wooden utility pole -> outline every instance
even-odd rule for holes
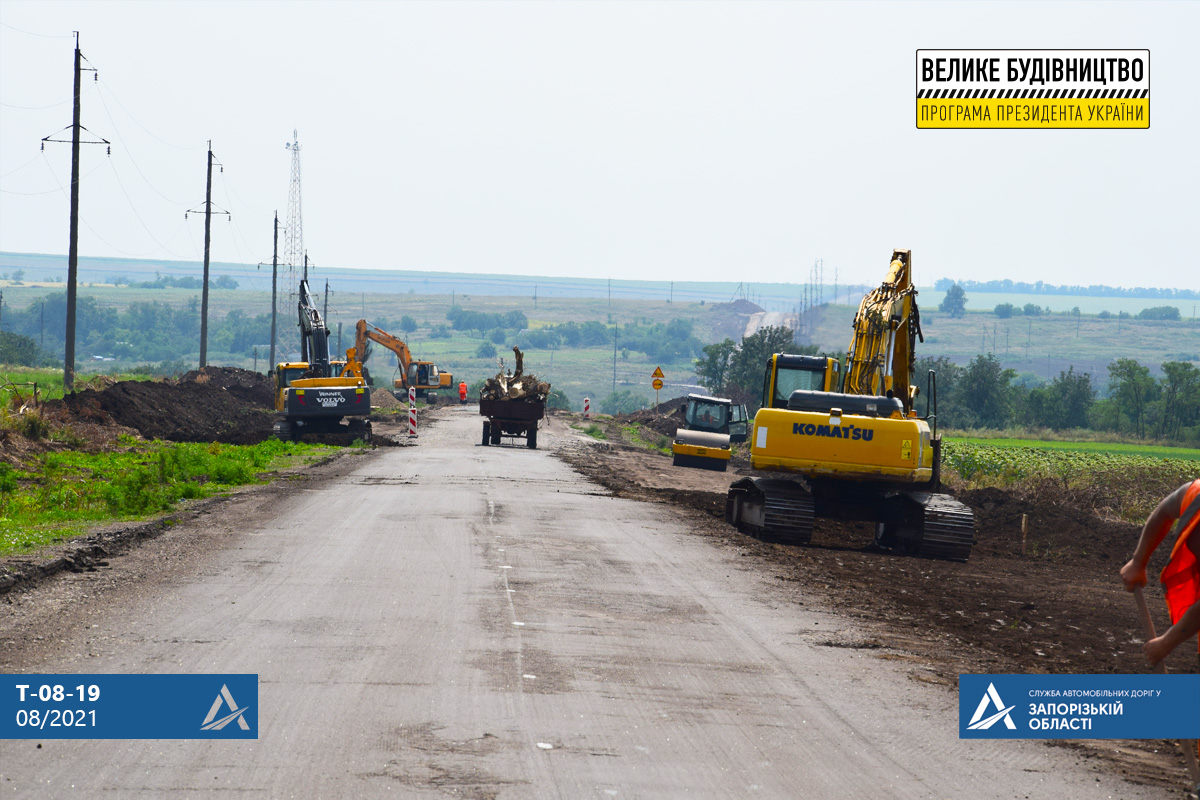
[[[213,155],[211,147],[211,139],[208,143],[205,213],[205,223],[203,269],[199,366],[202,370],[207,364],[207,327],[209,288],[210,258],[211,228],[211,198]]]
[[[270,353],[268,365],[268,372],[276,368],[276,330],[277,296],[278,250],[278,237],[279,229],[278,214],[276,210],[274,221],[272,274],[272,305],[271,320]]]
[[[82,57],[79,45],[79,35],[76,31],[76,46],[74,56],[74,93],[72,135],[70,218],[66,318],[64,373],[64,391],[69,392],[73,391],[75,364],[76,310],[77,292],[79,208],[81,103],[81,67]]]

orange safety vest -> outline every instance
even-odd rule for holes
[[[1188,539],[1200,526],[1200,479],[1196,479],[1189,487],[1185,493],[1182,501],[1176,539],[1169,562],[1162,572],[1160,579],[1164,587],[1165,596],[1172,623],[1177,623],[1184,613],[1200,599],[1200,563],[1187,543]]]
[[[460,399],[465,399],[467,394],[467,386],[464,382],[460,382],[458,389]]]

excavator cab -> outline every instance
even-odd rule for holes
[[[782,354],[774,354],[767,363],[761,408],[787,408],[789,399],[794,391],[837,391],[840,375],[840,362],[835,359],[817,356]]]

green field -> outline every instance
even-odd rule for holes
[[[948,442],[986,447],[1007,448],[1030,448],[1054,451],[1098,454],[1195,461],[1200,461],[1200,449],[1111,442],[1090,442],[1048,441],[1025,439],[946,436]]]

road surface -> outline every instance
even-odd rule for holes
[[[669,507],[617,499],[573,472],[548,451],[577,437],[559,422],[543,433],[540,449],[479,446],[480,417],[457,407],[419,437],[420,446],[346,458],[340,476],[238,497],[145,547],[162,564],[137,586],[89,592],[96,575],[70,575],[12,599],[5,613],[27,625],[55,618],[66,626],[7,666],[29,672],[248,672],[260,675],[258,741],[0,741],[0,797],[445,798],[1030,798],[1165,797],[1167,792],[1130,785],[1037,742],[964,742],[957,739],[956,697],[948,688],[920,682],[903,656],[853,647],[865,635],[846,619],[783,597],[780,580],[735,550],[698,535]]]

